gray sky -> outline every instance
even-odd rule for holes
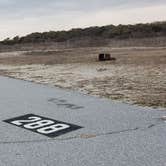
[[[149,22],[166,20],[166,0],[23,0],[0,0],[0,18],[1,22],[0,27],[0,40],[1,40],[7,37],[12,37],[18,35],[24,35],[33,32],[38,32],[54,30],[67,30],[73,28],[79,27],[98,26],[110,24],[130,24],[144,22]]]

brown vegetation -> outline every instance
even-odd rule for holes
[[[147,48],[143,47],[123,48],[97,47],[88,47],[84,48],[78,48],[58,50],[42,50],[27,52],[20,52],[0,53],[0,68],[1,74],[13,77],[52,85],[81,91],[92,95],[109,98],[146,106],[159,107],[166,107],[166,47],[160,47],[159,48],[151,47]],[[117,61],[112,61],[98,62],[98,52],[111,52],[113,57],[116,57]]]

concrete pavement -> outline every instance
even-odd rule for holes
[[[160,118],[166,115],[165,111],[156,110],[149,108],[139,107],[112,101],[105,99],[101,99],[81,94],[77,92],[56,88],[8,78],[0,77],[0,166],[56,166],[102,166],[159,166],[166,166],[166,122]],[[42,132],[53,133],[52,138],[48,134],[43,135]],[[19,125],[12,124],[14,120],[20,121]],[[78,125],[78,128],[71,128]],[[7,123],[6,120],[11,121]]]

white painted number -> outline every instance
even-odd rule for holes
[[[70,126],[66,124],[57,124],[53,125],[43,128],[38,129],[37,131],[40,133],[45,134],[49,134],[62,130],[69,128]]]
[[[39,128],[53,124],[54,124],[54,121],[48,120],[43,120],[39,121],[32,123],[24,125],[25,128],[30,129],[35,129]]]
[[[34,130],[39,133],[47,135],[63,130],[70,128],[71,126],[67,124],[59,123],[53,120],[45,119],[41,117],[33,116],[29,116],[31,117],[27,117],[27,120],[19,120],[11,121],[11,123],[18,126],[22,126],[27,129]]]
[[[12,121],[11,123],[19,126],[23,125],[25,123],[35,122],[41,120],[41,118],[39,117],[29,117],[28,120],[20,120]]]

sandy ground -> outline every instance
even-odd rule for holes
[[[62,50],[38,50],[31,52],[20,52],[0,53],[0,74],[12,77],[60,87],[70,89],[77,90],[87,94],[119,100],[129,103],[140,105],[155,107],[166,107],[166,48],[161,47],[159,48],[142,48],[144,47],[136,48],[98,48],[92,47],[94,48],[78,48]],[[98,53],[103,52],[101,51],[112,52],[112,57],[116,57],[117,61],[98,62],[97,57]]]

